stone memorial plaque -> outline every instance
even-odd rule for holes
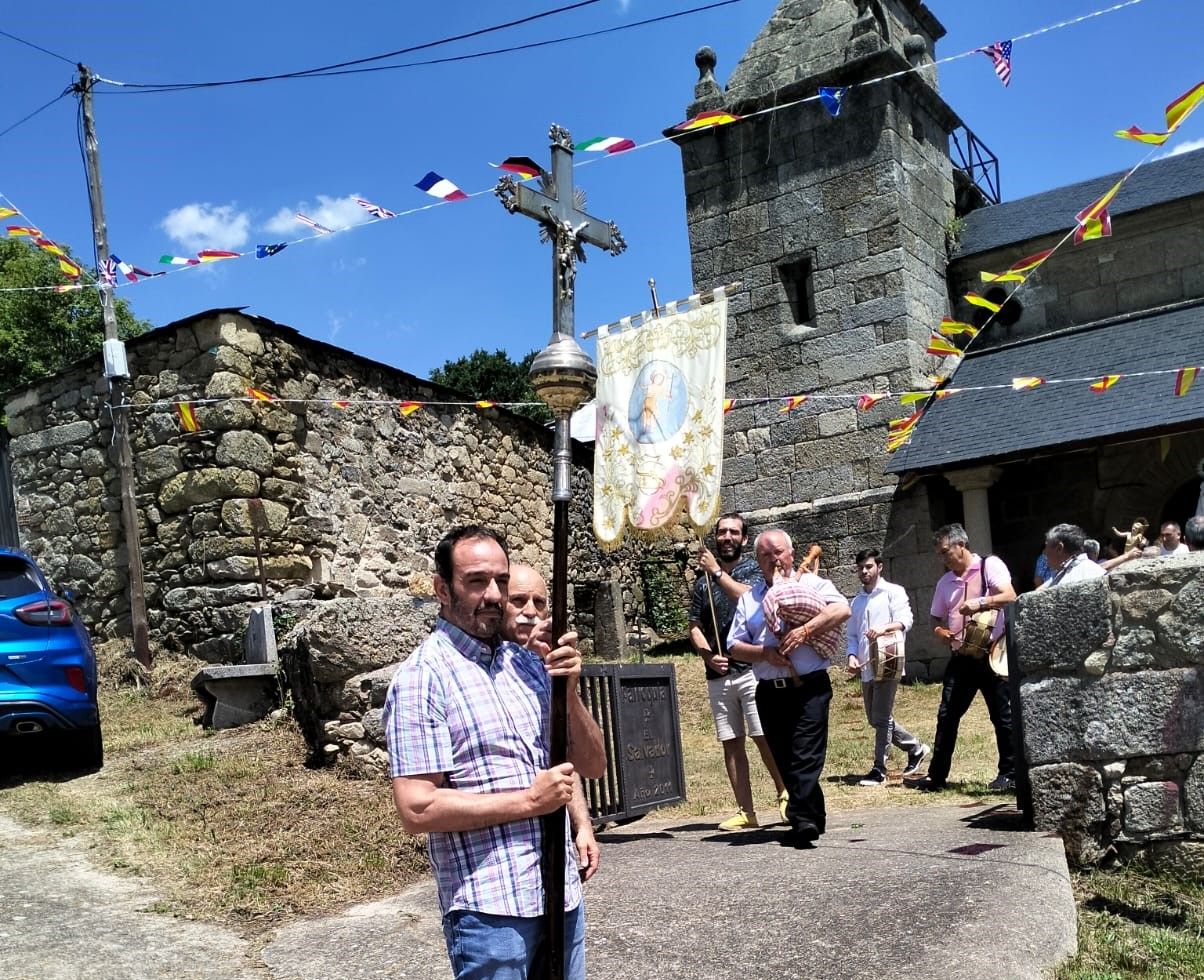
[[[623,672],[618,677],[619,752],[625,803],[629,813],[633,814],[684,800],[685,796],[675,687],[672,673],[648,675]]]

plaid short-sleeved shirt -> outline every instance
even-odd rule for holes
[[[432,634],[398,669],[387,693],[383,717],[390,759],[390,772],[393,777],[443,773],[446,787],[476,794],[526,789],[547,765],[551,686],[541,658],[518,644],[504,642],[494,649],[440,618]],[[540,873],[540,822],[537,817],[464,832],[433,832],[428,835],[428,847],[443,913],[459,909],[497,915],[535,917],[543,914],[543,891]],[[572,911],[581,901],[581,886],[566,822],[565,908]]]

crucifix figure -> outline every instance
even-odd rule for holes
[[[577,262],[586,260],[586,243],[618,256],[627,246],[615,223],[598,220],[585,212],[585,195],[574,191],[572,166],[573,148],[569,132],[556,124],[550,127],[552,171],[542,173],[540,191],[505,175],[494,189],[507,211],[532,218],[540,223],[541,239],[552,243],[553,273],[553,330],[550,342],[533,361],[529,379],[539,396],[551,409],[555,419],[552,484],[553,523],[552,641],[567,633],[568,507],[572,497],[571,478],[570,420],[573,411],[592,395],[596,374],[592,361],[574,339],[574,294]],[[564,891],[566,848],[565,809],[560,809],[543,818],[541,863],[545,900],[545,920],[541,959],[532,975],[558,980],[564,977],[565,947]],[[553,678],[550,722],[549,766],[566,762],[568,689],[565,677]]]

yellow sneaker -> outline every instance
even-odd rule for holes
[[[720,823],[717,828],[721,831],[733,831],[759,827],[755,813],[751,813],[739,810],[736,815]]]
[[[782,821],[786,823],[787,817],[787,807],[789,800],[789,795],[787,790],[783,789],[779,795],[778,804],[779,813]]]

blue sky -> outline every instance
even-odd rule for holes
[[[360,195],[398,212],[432,202],[412,185],[433,169],[471,193],[491,188],[499,175],[486,162],[523,154],[546,164],[548,124],[564,124],[577,140],[611,134],[646,142],[683,118],[697,76],[692,57],[702,43],[717,48],[721,83],[777,5],[775,0],[746,0],[720,9],[636,30],[536,50],[445,65],[167,94],[98,94],[96,102],[111,249],[126,261],[153,269],[162,253],[185,255],[204,247],[244,250],[260,243],[301,237],[295,210],[332,225],[365,218],[351,198]],[[478,347],[507,349],[517,358],[549,338],[550,261],[533,222],[507,214],[491,194],[298,245],[268,260],[246,258],[162,277],[121,290],[137,314],[157,325],[213,307],[237,306],[419,375]],[[981,55],[942,67],[941,91],[967,124],[1000,158],[1005,199],[1127,167],[1145,151],[1110,134],[1132,124],[1157,129],[1166,103],[1203,79],[1204,5],[1197,0],[1146,0],[1136,6],[1015,45],[1013,84],[1005,91]],[[518,0],[500,5],[447,0],[440,4],[291,2],[170,4],[130,1],[60,9],[34,4],[8,4],[0,28],[91,68],[108,79],[141,82],[196,81],[289,71],[367,56],[559,7],[557,0]],[[617,221],[631,247],[619,259],[595,252],[578,277],[578,332],[648,307],[647,278],[655,276],[662,301],[691,292],[679,152],[663,143],[577,169],[593,214]],[[65,99],[0,139],[0,189],[48,236],[91,256],[88,206],[71,99]],[[949,31],[936,50],[940,58],[1111,5],[1103,0],[928,0]],[[603,0],[586,8],[414,57],[456,54],[606,28],[699,5],[703,0]],[[0,36],[6,70],[0,90],[0,130],[56,95],[73,80],[72,66]],[[1204,110],[1189,120],[1170,146],[1204,145]]]

